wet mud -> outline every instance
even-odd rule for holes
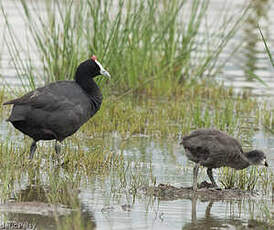
[[[144,191],[146,195],[152,195],[162,200],[190,199],[197,198],[203,200],[231,200],[254,199],[258,199],[260,194],[255,191],[244,191],[237,188],[229,189],[214,188],[210,183],[205,181],[198,185],[198,190],[194,192],[192,187],[177,187],[167,184],[160,184],[157,186],[153,186],[145,188],[144,187]]]

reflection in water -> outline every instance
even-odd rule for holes
[[[9,223],[13,223],[18,225],[22,225],[29,228],[19,228],[22,229],[45,229],[49,230],[62,229],[70,229],[70,226],[73,226],[74,222],[82,223],[82,229],[89,230],[95,229],[96,227],[94,216],[87,212],[75,213],[70,215],[57,217],[55,216],[48,216],[36,214],[29,214],[19,213],[15,213],[11,211],[0,212],[1,219],[6,221],[0,221],[0,227],[6,225]],[[59,227],[63,225],[65,227]],[[8,229],[10,228],[5,228]]]
[[[186,230],[189,229],[201,229],[222,228],[227,227],[227,225],[223,222],[225,221],[220,219],[220,218],[212,216],[210,214],[211,209],[213,205],[213,201],[210,201],[207,207],[205,212],[205,216],[203,218],[197,219],[197,212],[196,208],[197,204],[197,198],[193,198],[192,201],[192,216],[191,223],[186,224],[182,229]]]
[[[51,230],[58,229],[70,229],[71,226],[78,226],[73,223],[80,223],[83,229],[94,229],[96,226],[95,219],[92,213],[85,210],[85,208],[81,205],[73,209],[59,203],[59,202],[52,204],[48,202],[51,195],[48,186],[41,185],[39,180],[32,180],[33,184],[24,185],[22,189],[16,191],[11,200],[0,204],[0,229],[2,227],[8,229],[16,229],[15,226],[21,226],[21,229],[47,229]],[[75,195],[73,203],[80,203],[79,199]],[[60,190],[66,190],[66,186],[64,183],[64,188],[60,186]],[[65,196],[68,194],[61,194]]]
[[[7,223],[12,223],[29,227],[31,229],[35,229],[31,226],[35,226],[38,229],[44,229],[45,226],[47,226],[47,229],[56,229],[57,226],[53,215],[42,215],[43,209],[45,209],[47,205],[47,201],[46,192],[43,186],[35,185],[37,186],[29,185],[23,189],[16,192],[14,199],[16,199],[16,202],[7,202],[0,205],[1,221],[3,226],[7,225]]]
[[[205,212],[204,217],[198,218],[197,217],[197,209],[196,211],[197,203],[197,198],[194,197],[192,200],[192,212],[191,223],[188,223],[184,225],[182,229],[184,230],[203,229],[257,229],[272,229],[273,226],[270,225],[265,222],[262,222],[257,220],[251,219],[246,222],[242,220],[239,218],[233,218],[233,215],[229,218],[223,218],[216,216],[219,214],[215,213],[214,215],[211,214],[211,210],[213,206],[214,201],[210,200],[208,204]]]
[[[47,190],[45,186],[37,185],[28,185],[27,187],[21,190],[20,191],[18,194],[15,195],[17,196],[16,200],[22,202],[34,201],[45,202],[45,204],[48,200],[47,195]]]

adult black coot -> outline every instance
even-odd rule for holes
[[[255,150],[248,152],[243,152],[241,145],[236,139],[218,130],[214,129],[197,129],[187,136],[184,136],[181,143],[184,147],[188,159],[196,163],[193,172],[193,190],[197,190],[197,179],[199,167],[201,165],[207,168],[207,173],[214,187],[218,187],[212,175],[212,169],[227,166],[238,170],[243,169],[251,165],[261,165],[268,166],[266,159],[265,153],[259,150]]]
[[[60,148],[57,143],[57,141],[61,142],[67,137],[73,134],[99,110],[102,102],[102,95],[98,86],[93,78],[99,75],[104,75],[110,78],[110,75],[97,60],[95,56],[91,56],[93,57],[81,63],[78,67],[75,74],[74,81],[58,81],[32,91],[21,97],[4,103],[4,105],[13,104],[13,108],[10,116],[8,119],[16,129],[33,138],[32,144],[30,148],[30,158],[32,158],[37,147],[36,142],[40,140],[56,140],[55,144],[55,148],[57,155],[60,151]]]

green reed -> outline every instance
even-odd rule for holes
[[[259,168],[254,166],[250,167],[250,168],[238,171],[226,167],[219,170],[220,172],[220,179],[219,179],[221,183],[226,189],[237,188],[243,190],[252,191],[256,189],[263,192],[264,194],[268,194],[270,191],[272,185],[271,182],[273,180],[273,176],[271,172],[264,168]]]
[[[270,50],[265,37],[263,34],[262,30],[261,29],[259,25],[258,27],[259,31],[265,47],[265,50],[267,54],[273,68],[274,68],[274,61]]]
[[[20,4],[23,14],[22,18],[28,27],[28,44],[21,44],[20,39],[16,35],[3,6],[0,7],[6,23],[8,32],[5,39],[15,69],[24,86],[34,88],[41,82],[47,83],[56,80],[71,79],[79,62],[95,53],[114,78],[105,85],[113,95],[113,89],[126,92],[136,91],[141,92],[145,90],[148,94],[152,89],[157,89],[163,92],[175,92],[181,83],[190,79],[199,79],[206,76],[214,76],[224,64],[218,61],[218,57],[236,32],[246,14],[246,10],[242,10],[237,18],[224,12],[218,24],[207,25],[207,13],[210,1],[195,0],[191,1],[181,0],[162,1],[148,0],[119,1],[85,0],[80,0],[76,2],[71,0],[64,0],[58,1],[48,0],[43,3],[39,2],[20,0]],[[25,55],[30,51],[32,46],[37,51],[35,63],[33,59],[22,60],[21,49]],[[206,26],[209,30],[204,37],[202,29]],[[42,63],[41,67],[37,68],[36,63]]]

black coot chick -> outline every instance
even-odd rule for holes
[[[266,159],[265,153],[259,150],[255,150],[248,152],[243,152],[241,145],[238,140],[218,130],[214,129],[197,129],[187,136],[184,136],[181,143],[184,147],[188,159],[196,163],[193,172],[193,190],[197,190],[197,179],[199,167],[201,165],[207,168],[207,173],[214,187],[218,187],[212,175],[212,169],[227,166],[238,170],[243,169],[251,165],[261,165],[268,166]]]
[[[74,81],[58,81],[32,91],[21,97],[4,103],[4,105],[13,104],[13,108],[10,117],[7,119],[12,123],[14,127],[34,139],[33,140],[30,150],[30,158],[32,158],[37,147],[36,142],[40,140],[56,140],[55,147],[57,155],[60,151],[60,148],[57,143],[57,141],[61,142],[67,137],[73,134],[99,110],[102,102],[102,95],[98,86],[93,78],[99,75],[104,75],[110,78],[110,75],[97,60],[95,56],[91,56],[93,57],[81,63],[78,67],[75,74]]]

